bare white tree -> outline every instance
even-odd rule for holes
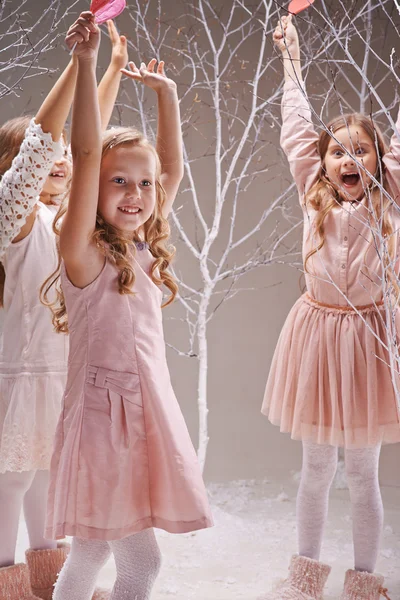
[[[181,315],[176,317],[187,324],[188,338],[187,349],[174,348],[181,356],[194,358],[198,361],[199,461],[204,467],[208,441],[208,327],[217,310],[239,291],[238,282],[242,276],[257,267],[279,262],[290,262],[298,259],[298,244],[292,231],[298,227],[298,216],[292,215],[290,203],[294,185],[289,185],[276,197],[266,197],[265,208],[258,214],[254,213],[245,229],[241,224],[245,203],[250,207],[255,181],[268,181],[283,164],[281,155],[272,166],[266,159],[271,144],[269,132],[272,126],[277,132],[280,86],[270,86],[267,79],[277,66],[277,56],[271,51],[270,36],[278,10],[273,0],[258,1],[255,12],[250,11],[238,0],[219,6],[208,0],[185,3],[181,18],[172,22],[165,17],[166,3],[159,0],[152,3],[137,0],[130,10],[135,36],[130,42],[139,57],[152,56],[166,60],[179,85],[184,137],[185,181],[172,217],[180,255],[186,254],[188,264],[195,264],[196,274],[189,268],[184,272],[182,259],[175,274],[179,280]],[[144,132],[153,136],[153,115],[146,105],[142,89],[136,86],[136,112]],[[198,170],[207,164],[207,182]],[[251,60],[244,59],[251,53]]]
[[[41,75],[45,75],[54,72],[41,64],[42,57],[56,47],[59,38],[65,31],[64,18],[76,12],[75,8],[79,0],[68,2],[64,0],[50,0],[44,11],[37,18],[37,10],[32,10],[32,0],[0,0],[0,100],[4,98],[11,102],[12,96],[18,96],[22,93],[26,80]]]
[[[282,90],[280,57],[274,51],[271,40],[272,32],[280,15],[285,14],[283,3],[273,0],[233,0],[226,2],[215,0],[195,0],[183,3],[180,15],[169,16],[166,0],[135,0],[130,7],[132,54],[144,59],[152,56],[166,61],[179,86],[184,135],[185,181],[172,217],[180,255],[188,260],[179,260],[176,275],[179,281],[181,314],[177,318],[187,325],[187,349],[173,348],[182,356],[198,360],[199,460],[204,467],[209,439],[208,428],[208,327],[217,310],[240,291],[239,282],[243,275],[259,267],[280,263],[295,264],[299,269],[300,215],[294,208],[296,191],[293,184],[284,185],[274,197],[266,192],[264,210],[253,214],[251,200],[256,183],[266,185],[287,168],[277,145],[280,122],[279,106]],[[304,71],[319,82],[318,90],[309,89],[317,125],[323,128],[328,113],[333,109],[327,99],[334,99],[335,111],[367,111],[375,103],[374,117],[385,116],[387,129],[395,127],[390,111],[398,103],[396,94],[388,104],[380,93],[391,77],[398,78],[395,71],[395,54],[390,50],[386,57],[381,54],[386,27],[394,26],[396,17],[388,0],[377,0],[342,2],[322,0],[297,17],[304,51]],[[121,111],[132,110],[145,133],[154,137],[155,114],[140,86],[134,86],[135,101],[121,102]],[[209,175],[204,179],[205,165]]]

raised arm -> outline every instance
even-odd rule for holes
[[[12,242],[22,240],[31,230],[35,219],[37,202],[53,164],[63,156],[64,150],[60,140],[71,105],[75,86],[77,71],[77,63],[74,58],[68,65],[48,95],[26,131],[24,140],[10,167],[3,175],[0,182],[0,261]]]
[[[318,135],[314,129],[310,107],[305,91],[304,82],[301,71],[300,50],[298,35],[290,16],[280,19],[273,35],[275,44],[282,54],[285,79],[284,91],[282,101],[282,114],[281,145],[288,159],[291,172],[299,191],[301,198],[310,189],[316,178],[321,165],[321,160],[317,149]]]
[[[184,172],[182,141],[182,134],[179,104],[176,85],[174,81],[165,77],[164,68],[164,62],[160,62],[159,67],[159,72],[164,77],[163,84],[157,91],[158,105],[158,122],[156,148],[161,160],[162,174],[162,183],[165,190],[167,198],[163,208],[164,217],[167,218],[177,194]]]
[[[110,64],[101,81],[98,87],[98,93],[100,109],[102,131],[106,130],[110,121],[119,90],[120,83],[122,75],[121,70],[127,65],[128,61],[127,38],[122,35],[120,36],[113,21],[109,20],[107,23],[110,40],[112,44],[112,54]]]
[[[387,176],[393,196],[393,200],[400,206],[400,107],[399,110],[396,125],[396,130],[393,134],[390,143],[390,148],[383,158],[383,161],[386,167]]]
[[[46,133],[50,133],[54,141],[60,140],[69,114],[74,95],[77,72],[77,62],[74,56],[52,89],[40,108],[35,118],[36,123],[40,123],[42,130]]]
[[[142,82],[157,93],[158,109],[158,122],[156,148],[160,158],[162,171],[161,180],[167,196],[163,209],[163,216],[167,218],[177,194],[179,186],[184,174],[182,143],[182,136],[179,105],[176,83],[172,80],[166,77],[164,69],[164,61],[160,62],[155,71],[156,59],[152,59],[147,67],[143,62],[139,70],[133,62],[129,63],[131,70],[122,69],[123,73],[129,77]]]
[[[98,51],[100,40],[100,30],[95,24],[93,15],[89,12],[84,12],[68,32],[66,39],[67,46],[71,48],[78,42],[75,52],[78,63],[78,70],[73,109],[71,137],[71,148],[73,159],[73,174],[68,209],[63,221],[60,237],[60,251],[72,283],[78,287],[84,287],[96,278],[104,263],[104,258],[90,239],[95,228],[99,189],[99,180],[102,145],[101,121],[96,81],[96,68]]]
[[[280,18],[273,34],[273,40],[277,49],[281,51],[284,71],[285,83],[293,82],[304,88],[304,82],[301,69],[300,48],[299,40],[297,32],[292,20],[292,15],[288,15]]]

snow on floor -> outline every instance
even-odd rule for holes
[[[240,481],[222,484],[212,484],[208,486],[211,498],[216,526],[211,529],[191,534],[171,535],[161,531],[157,532],[164,559],[163,566],[151,600],[255,600],[259,594],[268,590],[286,576],[288,561],[296,548],[295,511],[296,483],[292,480],[281,484],[264,481]],[[333,567],[328,584],[325,600],[336,600],[340,597],[345,570],[352,567],[352,548],[350,507],[347,490],[332,489],[328,526],[326,533],[322,559]],[[386,578],[385,582],[392,600],[400,600],[400,488],[382,488],[385,507],[385,523],[384,536],[378,569]],[[110,560],[100,574],[99,585],[111,588],[115,575],[114,562]],[[22,524],[18,544],[18,559],[23,559],[23,551],[27,545],[25,528]]]

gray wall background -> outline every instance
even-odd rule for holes
[[[283,477],[292,471],[298,471],[301,466],[301,445],[282,434],[259,413],[269,367],[278,336],[287,314],[300,293],[299,272],[291,267],[276,265],[268,268],[261,268],[246,276],[246,286],[257,290],[242,293],[228,302],[212,321],[209,332],[209,382],[210,440],[205,475],[208,480],[221,480]],[[168,355],[173,383],[195,444],[197,444],[196,365],[194,359],[180,358],[170,349]],[[55,75],[39,77],[22,81],[17,96],[7,96],[0,101],[2,122],[27,110],[33,113],[51,87]],[[287,166],[285,172],[260,177],[251,194],[251,207],[260,211],[280,189],[282,181],[290,179]],[[400,445],[383,448],[381,466],[381,482],[387,485],[400,486]],[[64,68],[69,58],[60,41],[54,51],[43,58],[43,66]],[[38,18],[49,4],[44,0],[27,0],[23,6],[30,19]],[[167,339],[173,344],[181,334],[167,317],[175,312],[165,312]],[[89,3],[78,1],[64,24],[64,31],[75,15]],[[387,34],[387,47],[398,46],[398,34],[389,27]],[[104,68],[107,63],[108,43],[105,39],[99,64]],[[271,140],[277,147],[279,131],[271,128]],[[120,18],[118,22],[122,32],[130,34],[123,29],[125,22]],[[393,87],[388,86],[388,98],[394,95]],[[180,9],[178,5],[171,3],[171,11]],[[60,0],[66,7],[71,5],[70,1]],[[271,160],[275,157],[272,145]],[[184,260],[183,254],[176,261]],[[207,181],[207,169],[203,176]]]

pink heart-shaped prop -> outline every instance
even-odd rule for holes
[[[297,14],[308,8],[313,4],[315,0],[292,0],[289,5],[288,8],[288,12],[292,14]]]
[[[122,13],[126,6],[126,0],[109,0],[95,11],[96,21],[97,24],[102,24],[108,20],[115,18]]]
[[[109,0],[92,0],[90,7],[90,12],[91,10],[92,14],[95,14],[100,10],[106,5],[108,4]]]

